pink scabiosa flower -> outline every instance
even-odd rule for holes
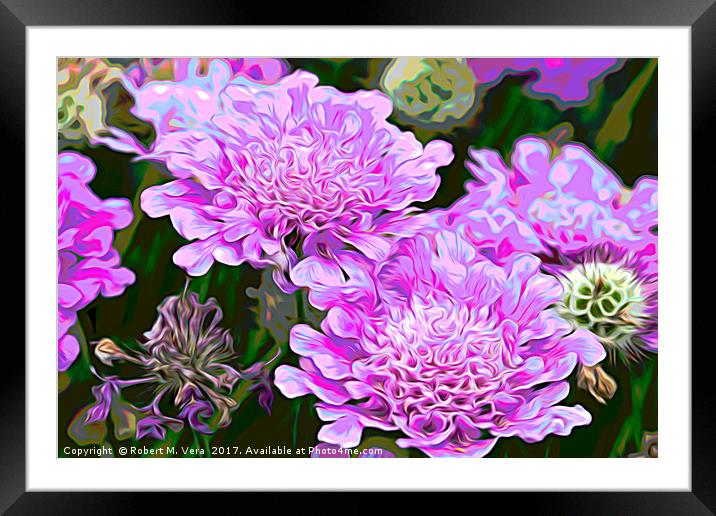
[[[393,108],[387,96],[375,91],[344,93],[331,87],[317,86],[318,78],[308,72],[296,72],[270,87],[249,83],[228,85],[221,95],[221,111],[199,129],[172,132],[151,157],[165,160],[176,181],[144,190],[141,200],[142,209],[153,218],[169,215],[176,230],[185,238],[193,241],[174,254],[174,262],[192,275],[203,275],[215,261],[234,266],[245,261],[257,268],[276,266],[275,280],[285,289],[291,288],[284,276],[302,250],[307,255],[320,248],[350,244],[372,258],[381,256],[388,250],[383,234],[404,234],[415,221],[406,215],[412,202],[430,200],[439,184],[436,168],[446,165],[454,158],[450,144],[436,140],[423,147],[410,132],[402,132],[385,121]]]
[[[558,304],[559,313],[568,321],[595,334],[608,352],[625,359],[637,359],[646,351],[657,352],[658,276],[657,239],[657,180],[649,177],[640,179],[633,188],[626,187],[614,173],[581,144],[568,144],[555,151],[546,140],[527,136],[517,142],[512,154],[511,166],[507,166],[496,152],[489,150],[470,150],[472,161],[466,164],[477,180],[467,185],[468,194],[447,210],[436,211],[433,218],[438,226],[459,232],[482,249],[483,253],[497,263],[504,263],[517,253],[528,252],[539,255],[543,261],[542,270],[558,278],[563,286],[563,294]],[[613,380],[602,374],[599,398],[611,397]],[[584,382],[595,383],[585,377]]]
[[[592,418],[584,408],[557,405],[569,393],[566,378],[578,363],[595,364],[606,355],[592,333],[572,327],[549,308],[560,298],[562,287],[556,279],[539,272],[540,261],[532,255],[518,255],[504,268],[484,258],[476,247],[456,233],[439,231],[397,241],[384,261],[374,262],[352,251],[338,251],[336,261],[314,256],[301,261],[290,274],[295,284],[309,287],[312,305],[328,312],[319,332],[306,325],[294,326],[289,345],[300,357],[300,368],[284,365],[275,371],[275,385],[289,398],[314,393],[321,401],[315,405],[319,418],[328,422],[317,435],[321,441],[345,447],[357,446],[364,427],[401,431],[406,436],[396,441],[400,447],[416,447],[431,456],[485,456],[500,437],[517,436],[529,443],[539,441],[549,434],[568,435],[575,426],[588,424]]]
[[[90,303],[99,295],[110,297],[120,295],[135,278],[133,272],[120,266],[120,256],[112,246],[114,231],[129,226],[133,216],[129,201],[125,199],[99,199],[88,186],[95,176],[96,169],[92,161],[76,152],[60,153],[58,160],[58,367],[61,372],[67,370],[79,353],[78,340],[67,332],[77,319],[76,313]]]
[[[608,74],[617,70],[623,65],[621,60],[613,58],[475,58],[467,60],[481,86],[490,87],[498,83],[507,75],[517,75],[536,74],[536,78],[526,85],[528,93],[533,96],[550,98],[561,107],[586,104],[591,100],[595,84]]]

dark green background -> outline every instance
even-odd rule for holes
[[[593,102],[583,107],[560,110],[550,100],[536,100],[525,95],[526,76],[509,76],[485,94],[481,108],[472,120],[447,132],[431,131],[393,122],[407,130],[413,130],[423,143],[439,137],[452,143],[456,156],[452,164],[438,171],[443,181],[433,201],[419,205],[425,209],[448,206],[464,193],[463,183],[471,177],[464,166],[469,146],[495,148],[507,157],[515,141],[523,135],[537,134],[563,142],[571,140],[585,143],[630,186],[641,174],[657,175],[657,74],[655,60],[633,59],[598,85]],[[122,254],[123,265],[135,271],[138,280],[119,298],[99,298],[79,313],[79,325],[72,331],[81,339],[83,353],[67,373],[59,373],[59,406],[58,429],[60,457],[65,446],[77,447],[68,434],[68,427],[78,412],[93,401],[90,388],[100,382],[90,373],[87,343],[105,337],[130,342],[149,329],[156,317],[156,307],[167,296],[180,293],[187,276],[172,261],[172,254],[185,242],[174,230],[168,217],[154,220],[143,215],[137,203],[142,189],[171,179],[159,164],[132,161],[133,156],[114,152],[107,148],[60,140],[60,150],[78,150],[92,159],[99,169],[91,187],[101,197],[127,197],[134,203],[135,223],[115,236],[115,245]],[[517,438],[501,439],[488,457],[619,457],[637,451],[644,431],[657,431],[657,360],[655,356],[639,364],[607,364],[605,368],[618,382],[618,392],[606,406],[599,404],[572,382],[572,390],[563,405],[582,404],[593,416],[592,424],[575,428],[569,437],[549,437],[539,443],[527,444]],[[244,366],[273,355],[278,347],[284,351],[275,366],[282,363],[297,364],[296,358],[288,351],[286,337],[289,326],[298,322],[317,323],[321,315],[308,307],[303,294],[282,297],[278,316],[270,329],[259,323],[266,314],[266,295],[279,296],[269,283],[254,293],[262,284],[262,274],[249,266],[229,267],[216,263],[205,276],[191,280],[190,289],[200,293],[201,298],[215,297],[224,311],[224,326],[232,331],[240,361]],[[310,396],[288,401],[274,388],[275,398],[270,416],[259,406],[255,395],[240,394],[242,402],[230,426],[205,439],[187,428],[179,435],[168,434],[168,441],[177,445],[258,447],[271,446],[307,447],[316,445],[320,423],[312,407],[316,399]],[[330,84],[344,91],[378,87],[376,74],[383,60],[355,59],[290,59],[291,70],[302,68],[318,75],[322,84]],[[400,456],[423,457],[418,450],[401,450],[392,443],[401,433],[388,433],[367,429],[362,446],[382,445]],[[119,106],[113,123],[129,128],[149,142],[152,130],[126,116],[126,106]],[[97,444],[158,446],[152,439],[118,441],[111,419]]]

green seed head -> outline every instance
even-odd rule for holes
[[[395,106],[400,113],[414,121],[426,124],[441,124],[458,121],[465,117],[475,102],[476,80],[465,59],[409,58],[399,58],[391,61],[385,70],[381,79],[381,87],[393,100]]]
[[[592,332],[600,339],[607,349],[621,351],[632,357],[639,348],[635,338],[643,327],[645,299],[640,281],[633,272],[618,265],[599,263],[590,263],[577,266],[561,278],[564,289],[563,299],[557,308],[563,317]]]

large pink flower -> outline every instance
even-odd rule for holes
[[[412,202],[429,200],[439,185],[436,169],[449,163],[453,156],[450,144],[436,140],[423,147],[411,133],[401,131],[385,121],[391,112],[391,101],[379,92],[367,91],[344,93],[331,87],[317,86],[318,78],[306,72],[296,72],[271,87],[248,83],[227,85],[220,97],[221,111],[196,130],[188,129],[171,132],[151,157],[164,160],[177,181],[147,189],[142,196],[142,209],[152,217],[169,215],[178,233],[193,242],[177,251],[173,260],[191,275],[203,275],[215,260],[233,266],[246,261],[256,267],[274,266],[285,273],[296,260],[296,251],[302,248],[309,253],[328,246],[351,245],[373,258],[382,256],[388,247],[382,234],[403,234],[413,222],[406,214]],[[276,277],[286,289],[281,273]]]
[[[292,328],[290,346],[300,357],[300,368],[284,365],[275,370],[275,383],[284,395],[290,398],[314,393],[321,401],[315,406],[320,419],[329,422],[317,435],[321,441],[349,448],[358,445],[364,427],[403,431],[405,437],[397,441],[400,446],[418,448],[431,456],[484,456],[500,437],[517,436],[528,442],[539,441],[549,434],[568,435],[574,426],[588,424],[592,417],[580,406],[558,406],[570,389],[564,380],[578,363],[593,365],[606,355],[592,333],[573,329],[550,308],[563,291],[557,279],[539,273],[539,260],[531,255],[517,255],[510,265],[502,267],[484,258],[476,247],[455,233],[440,231],[398,241],[384,261],[373,262],[353,251],[339,251],[335,261],[315,256],[301,261],[290,274],[295,284],[309,287],[311,304],[328,312],[320,332],[304,324]]]
[[[79,352],[79,345],[75,337],[66,333],[76,321],[76,312],[85,307],[99,295],[107,297],[120,295],[128,285],[134,282],[135,276],[131,271],[120,266],[120,256],[112,246],[114,231],[128,226],[133,218],[129,201],[125,199],[99,199],[88,186],[95,175],[95,167],[89,159],[77,153],[65,152],[58,156],[58,340],[59,370],[64,371],[72,364]]]

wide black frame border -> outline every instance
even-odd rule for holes
[[[62,25],[344,25],[346,20],[356,25],[578,25],[691,26],[692,36],[692,169],[714,174],[710,146],[714,140],[716,64],[716,0],[477,0],[393,2],[363,2],[352,5],[318,2],[270,5],[236,0],[125,0],[121,3],[104,0],[0,0],[0,51],[2,70],[0,97],[4,157],[16,159],[12,166],[4,165],[3,178],[12,198],[23,202],[27,193],[24,174],[25,166],[25,31],[28,26]],[[502,493],[481,493],[475,509],[496,504],[533,513],[562,514],[713,514],[716,509],[716,477],[713,370],[713,339],[691,339],[697,344],[692,347],[692,492],[586,493],[509,493],[507,501]],[[165,512],[186,507],[187,493],[42,493],[25,491],[25,355],[23,334],[5,334],[3,354],[4,364],[0,392],[0,510],[15,514],[119,514],[159,507]],[[321,507],[341,510],[369,508],[376,502],[355,503],[356,496],[339,493],[322,494],[320,505],[311,493],[291,493],[292,505],[320,512]],[[7,194],[3,208],[7,241],[26,243],[25,225],[17,220],[18,208],[10,209]],[[243,508],[263,495],[227,494],[202,494],[224,502],[237,495]],[[705,254],[692,253],[692,269],[709,271]],[[697,315],[710,316],[707,304],[698,305],[692,294],[693,322],[702,320]],[[25,289],[4,295],[25,309]],[[708,219],[692,217],[692,224],[709,232]],[[29,273],[19,256],[12,256],[15,269],[23,266],[23,278]],[[349,14],[329,20],[320,17],[321,13]],[[410,499],[422,505],[423,494],[413,493]],[[701,176],[699,186],[706,183]]]

